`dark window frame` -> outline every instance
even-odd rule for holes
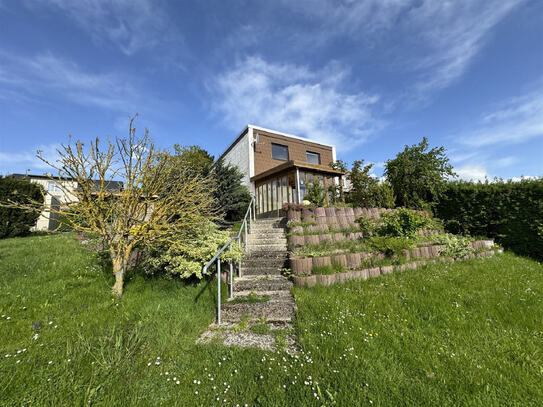
[[[317,156],[318,159],[317,160],[318,162],[316,164],[319,165],[321,164],[321,154],[313,151],[310,151],[306,150],[306,162],[313,164],[314,164],[316,163],[313,163],[308,160],[308,154],[312,154]]]
[[[272,159],[283,161],[289,161],[289,150],[288,145],[286,145],[275,143],[271,143],[271,151]],[[286,158],[287,159],[274,157],[274,146],[276,146],[287,149],[286,150]]]

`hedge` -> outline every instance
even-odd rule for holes
[[[34,226],[39,216],[39,212],[32,212],[19,209],[6,207],[1,205],[10,201],[21,203],[27,203],[30,201],[43,201],[42,189],[39,185],[31,183],[26,180],[16,179],[8,177],[4,178],[0,176],[0,239],[27,235],[30,231],[30,228]]]
[[[461,181],[449,183],[440,200],[435,208],[436,216],[444,221],[445,229],[452,233],[469,234],[473,236],[487,236],[495,239],[497,243],[521,255],[526,255],[539,259],[543,259],[543,177],[535,180],[523,180],[519,182],[501,181],[478,183]]]

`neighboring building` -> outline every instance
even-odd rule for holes
[[[70,178],[55,177],[49,174],[42,175],[22,174],[12,174],[7,176],[18,179],[25,179],[33,183],[41,185],[46,193],[45,196],[44,209],[41,214],[32,230],[39,231],[55,230],[58,226],[58,213],[51,213],[51,208],[59,208],[64,205],[73,204],[79,202],[73,193],[78,187],[77,181]],[[114,192],[119,191],[122,187],[122,182],[118,181],[109,181],[106,187],[107,191]],[[94,181],[96,185],[100,181]]]
[[[301,203],[304,199],[308,186],[316,178],[327,192],[329,186],[338,184],[342,180],[343,172],[334,169],[329,165],[336,161],[336,152],[334,146],[271,130],[252,125],[248,125],[219,158],[232,165],[237,166],[244,175],[243,182],[256,197],[256,210],[257,214],[271,213],[280,209],[284,203]],[[329,197],[326,193],[325,198],[328,203]]]

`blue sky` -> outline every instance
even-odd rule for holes
[[[275,1],[217,1],[193,2],[145,0],[0,0],[0,173],[23,172],[43,173],[47,169],[33,157],[38,148],[53,156],[56,147],[68,141],[68,135],[81,140],[126,134],[129,116],[139,112],[138,129],[148,128],[160,147],[197,144],[218,156],[248,122],[337,145],[338,157],[352,163],[356,158],[376,163],[375,173],[380,176],[382,164],[405,146],[428,136],[431,145],[444,145],[459,175],[465,178],[543,176],[543,2],[535,0],[428,1],[390,0],[338,1],[319,0]]]

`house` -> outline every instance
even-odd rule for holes
[[[316,179],[327,192],[330,186],[338,185],[342,182],[343,172],[332,168],[330,164],[336,162],[336,153],[335,146],[252,125],[248,125],[229,146],[219,158],[226,163],[237,166],[243,174],[243,182],[256,197],[256,211],[257,215],[277,213],[285,203],[301,203],[304,199],[309,185]],[[330,199],[330,194],[326,193],[325,198],[327,204]]]
[[[74,193],[78,187],[77,181],[71,178],[54,177],[50,174],[39,175],[27,174],[12,174],[7,176],[18,179],[24,179],[42,186],[45,192],[44,208],[32,230],[39,231],[55,230],[58,226],[58,213],[51,212],[51,208],[59,208],[59,207],[77,203],[78,199]],[[116,192],[122,189],[123,183],[119,181],[109,181],[106,186],[106,190],[112,192]],[[98,181],[92,181],[97,185],[96,190],[99,189]]]

